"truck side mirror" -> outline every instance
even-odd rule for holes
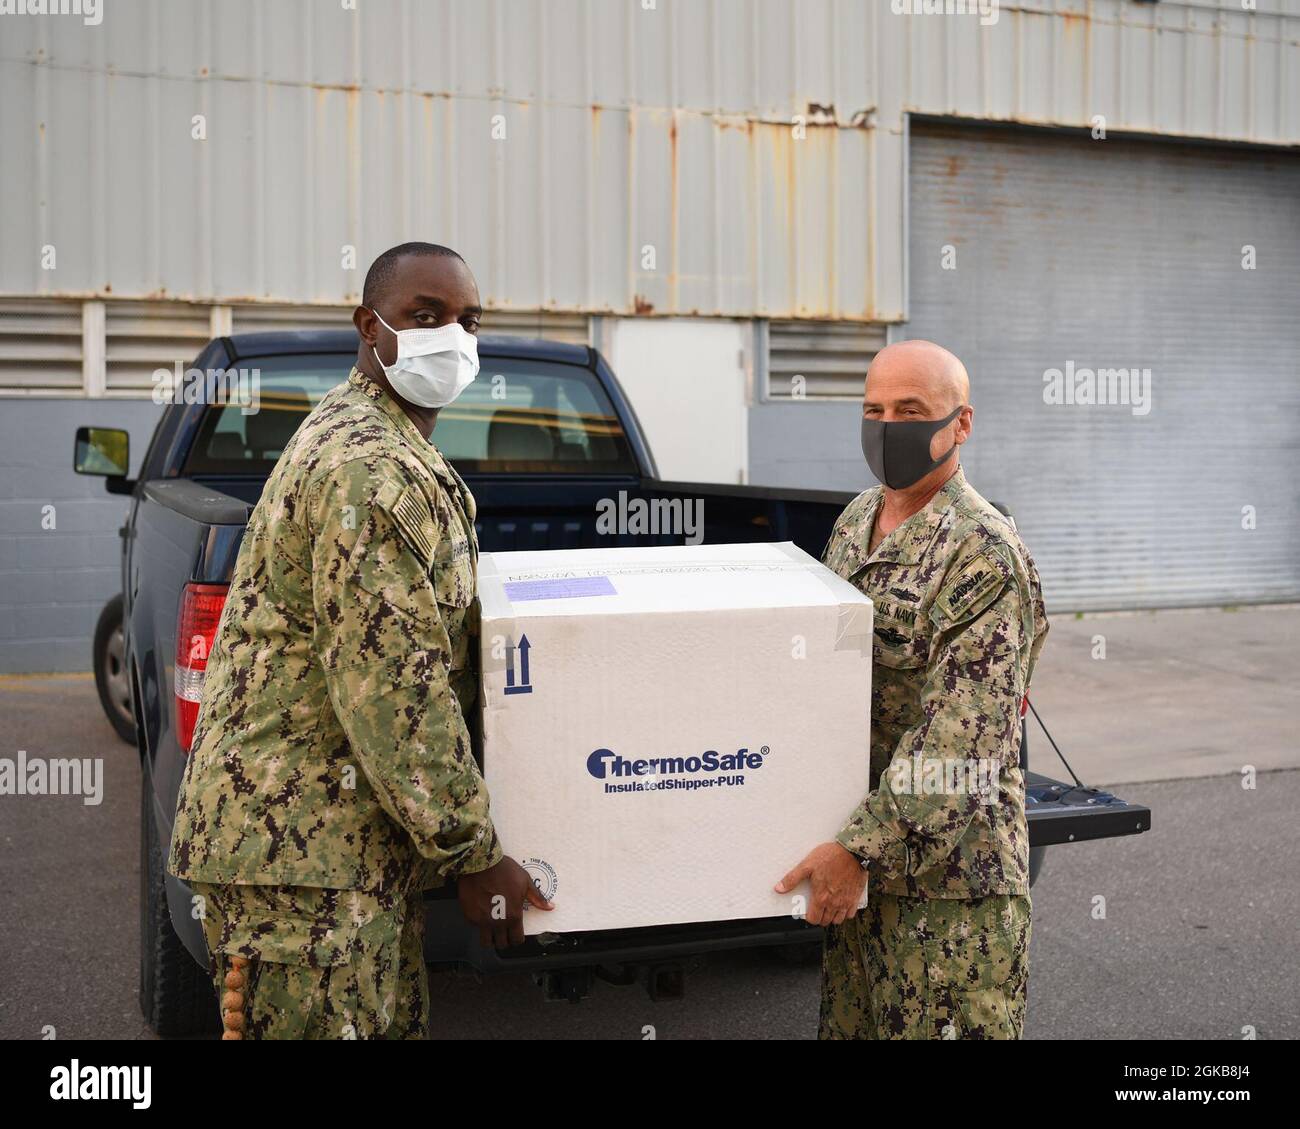
[[[133,484],[128,482],[126,477],[129,471],[129,433],[122,429],[81,426],[77,429],[74,452],[74,471],[79,474],[105,477],[108,490],[113,493],[129,493]]]

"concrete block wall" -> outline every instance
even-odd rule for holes
[[[100,399],[10,398],[0,400],[0,673],[83,671],[91,669],[91,641],[101,607],[120,589],[119,529],[126,515],[129,498],[107,494],[101,479],[75,475],[72,468],[75,429],[82,424],[127,428],[131,437],[132,474],[137,472],[162,408],[149,401]]]

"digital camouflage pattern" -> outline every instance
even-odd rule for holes
[[[502,858],[464,719],[476,696],[474,637],[477,632],[475,506],[463,481],[384,391],[355,368],[346,382],[328,393],[302,424],[282,454],[249,521],[207,670],[193,747],[182,785],[167,868],[186,882],[327,888],[404,896],[454,875],[484,870]]]
[[[423,895],[369,894],[359,890],[194,883],[191,891],[198,899],[226,1039],[424,1039],[428,1037],[429,989],[423,954]]]
[[[870,875],[867,907],[825,933],[819,1037],[826,1039],[893,1039],[1020,1038],[1027,992],[1030,909],[1024,783],[1019,764],[1020,708],[1048,628],[1036,569],[1010,522],[969,486],[960,468],[929,503],[868,551],[883,492],[877,487],[858,496],[838,519],[823,556],[825,564],[873,599],[874,619],[870,792],[836,838],[866,864]],[[935,777],[942,787],[926,788],[925,766],[984,762],[996,771],[995,787],[984,794],[953,777]]]
[[[839,516],[823,556],[825,564],[873,599],[874,619],[870,792],[843,828],[837,840],[869,866],[871,895],[892,894],[925,899],[965,899],[1028,894],[1028,839],[1023,776],[1019,766],[1020,708],[1048,628],[1034,563],[1009,521],[970,487],[959,468],[929,504],[884,538],[873,553],[867,552],[882,495],[879,487],[864,492]],[[982,760],[996,771],[995,788],[983,795],[973,788],[917,788],[925,777],[915,767]]]
[[[828,927],[824,952],[819,1039],[1020,1039],[1023,1030],[1026,1002],[1031,906],[1028,896],[993,895],[969,900],[924,898],[872,893],[865,910],[840,925]]]

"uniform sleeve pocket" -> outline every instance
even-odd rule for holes
[[[413,537],[410,517],[403,519],[395,504],[408,498],[392,499],[381,490],[367,516],[348,563],[353,583],[388,607],[427,624],[435,623],[438,618],[435,596],[428,565],[436,548],[431,539],[427,544]]]
[[[944,667],[951,680],[978,684],[990,691],[997,691],[1014,704],[1018,698],[1021,666],[1018,646],[1014,643],[988,644],[978,638],[964,638],[958,635],[949,645],[943,658]]]

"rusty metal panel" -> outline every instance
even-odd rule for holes
[[[1108,130],[1293,145],[1300,141],[1300,127],[1294,112],[1300,24],[1295,0],[1261,0],[1256,12],[1244,12],[1237,0],[1198,0],[1194,3],[1135,4],[1128,0],[1021,0],[1000,5],[996,23],[982,27],[978,16],[910,17],[881,20],[877,57],[901,51],[909,63],[904,81],[908,108],[922,113],[1035,124],[1091,126],[1094,115],[1104,115]]]
[[[356,299],[367,263],[383,248],[410,238],[440,239],[461,249],[476,268],[487,304],[499,309],[898,321],[905,315],[904,132],[908,113],[1082,127],[1104,113],[1108,128],[1290,145],[1300,142],[1300,8],[1297,0],[1260,0],[1260,12],[1243,13],[1235,0],[1135,4],[1125,0],[1021,0],[1000,5],[995,25],[971,16],[900,15],[902,0],[607,0],[365,0],[353,10],[331,0],[112,0],[95,28],[74,17],[7,17],[0,41],[0,138],[8,206],[0,211],[0,295],[164,299],[210,302],[346,303]],[[45,247],[58,252],[55,270],[42,263]]]

